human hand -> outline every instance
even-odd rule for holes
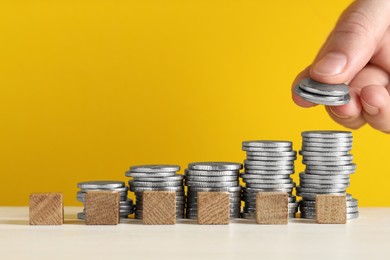
[[[390,0],[358,0],[348,7],[341,16],[335,28],[331,33],[319,52],[313,63],[298,75],[294,82],[293,87],[303,78],[310,77],[319,82],[332,84],[341,83],[347,83],[350,87],[351,101],[346,105],[331,107],[327,105],[326,109],[331,118],[340,124],[353,129],[359,128],[367,123],[374,128],[384,132],[390,133],[390,29]],[[316,105],[303,99],[292,92],[292,97],[295,103],[302,107],[311,107]]]

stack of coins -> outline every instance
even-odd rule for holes
[[[177,165],[142,165],[138,166],[133,166],[124,174],[133,179],[129,181],[130,190],[135,193],[136,201],[135,219],[142,219],[143,201],[143,191],[171,191],[176,192],[176,214],[177,218],[184,218],[185,200],[183,181],[183,175],[177,174],[181,167]]]
[[[115,191],[119,192],[120,196],[120,218],[128,218],[128,216],[134,213],[134,208],[133,201],[127,197],[128,195],[128,188],[123,181],[89,181],[87,182],[81,182],[77,184],[78,188],[81,190],[77,192],[77,200],[81,202],[85,205],[86,192],[94,190]],[[83,211],[78,213],[78,219],[85,220],[85,207]]]
[[[288,207],[289,217],[294,218],[297,211],[298,205],[296,201],[296,197],[292,194],[295,184],[289,176],[294,173],[294,162],[296,159],[296,152],[292,148],[292,142],[286,141],[274,141],[266,140],[264,141],[244,141],[242,145],[243,151],[246,151],[246,159],[244,162],[245,171],[241,176],[246,187],[243,190],[242,198],[245,203],[245,207],[241,217],[248,219],[254,219],[256,211],[256,194],[259,192],[285,192],[289,194],[288,200],[289,202]]]
[[[297,195],[301,196],[300,209],[302,218],[315,218],[315,199],[317,194],[346,194],[346,190],[350,185],[350,175],[356,171],[356,166],[353,162],[353,158],[350,152],[352,148],[352,141],[353,143],[352,133],[347,131],[307,131],[302,133],[303,140],[301,154],[303,158],[303,162],[306,166],[305,172],[300,173],[300,185],[297,189]],[[347,194],[347,219],[353,219],[358,217],[358,201],[349,194]]]
[[[185,183],[188,187],[187,192],[187,200],[186,217],[189,219],[197,219],[197,204],[198,192],[230,192],[230,218],[239,218],[241,209],[241,188],[239,184],[239,172],[242,168],[242,164],[238,163],[224,162],[197,162],[195,163],[190,163],[185,171]]]
[[[294,91],[296,94],[304,99],[313,103],[326,105],[331,106],[338,106],[346,104],[350,101],[349,88],[346,84],[327,84],[321,83],[309,78],[304,78],[294,87]]]

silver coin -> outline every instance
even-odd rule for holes
[[[120,188],[125,186],[125,183],[121,181],[107,181],[104,180],[100,181],[95,181],[79,182],[77,185],[78,188],[83,189],[109,189]]]
[[[312,184],[329,185],[338,184],[349,185],[350,183],[351,182],[347,179],[335,180],[327,180],[305,179],[300,179],[301,186],[303,186],[304,184],[305,188],[307,184]]]
[[[78,191],[77,194],[77,198],[85,199],[86,195],[87,192]],[[120,193],[118,192],[120,197],[127,197],[127,193],[128,195],[127,191],[125,192],[120,192]],[[112,191],[107,191],[110,192]]]
[[[348,131],[329,130],[325,131],[305,131],[301,133],[302,137],[304,138],[308,137],[309,138],[324,138],[322,139],[331,138],[329,139],[336,138],[352,138],[352,132]]]
[[[307,171],[313,171],[311,170],[318,171],[328,171],[332,172],[343,171],[355,171],[356,169],[356,164],[349,164],[351,165],[335,166],[325,166],[311,165],[307,165],[306,168]]]
[[[257,161],[245,160],[244,162],[246,169],[248,165],[249,166],[252,166],[250,165],[259,166],[288,166],[293,167],[294,165],[294,161],[281,160],[279,161]]]
[[[345,147],[352,148],[352,141],[350,142],[338,142],[333,143],[327,142],[329,143],[321,142],[308,142],[304,140],[303,139],[302,146],[303,147],[317,147],[330,148],[334,148]]]
[[[86,188],[88,189],[84,188],[81,188],[80,191],[82,192],[86,192],[95,190],[96,192],[96,190],[105,191],[113,191],[122,192],[120,193],[126,192],[128,191],[128,187],[126,185],[125,187],[113,188]]]
[[[252,140],[250,141],[243,141],[242,144],[245,147],[252,147],[271,148],[276,148],[285,147],[292,148],[292,142],[288,141],[284,141],[268,140]]]
[[[298,86],[298,85],[294,87],[294,92],[299,96],[308,101],[316,104],[320,104],[330,106],[338,106],[343,105],[349,103],[350,99],[350,95],[349,94],[341,97],[329,96],[322,96],[308,92],[307,92],[302,89]]]
[[[246,152],[247,156],[251,156],[266,157],[274,157],[278,158],[291,157],[296,157],[297,152],[293,150],[289,151],[283,152],[252,152],[250,151]]]
[[[136,181],[130,180],[129,183],[130,187],[170,187],[183,186],[183,181],[173,181],[155,182],[146,182]]]
[[[287,189],[295,187],[295,183],[281,184],[264,184],[250,183],[246,183],[246,187],[250,188],[267,189]]]
[[[308,175],[332,175],[341,176],[343,175],[347,177],[348,176],[349,178],[349,175],[355,173],[355,169],[349,170],[339,170],[335,171],[323,170],[315,170],[311,169],[311,170],[306,169],[305,172]]]
[[[349,86],[345,84],[331,84],[321,83],[310,78],[305,78],[299,81],[299,87],[308,92],[321,95],[330,96],[343,96],[349,94]]]
[[[181,181],[185,178],[184,177],[183,175],[175,174],[177,175],[167,177],[151,178],[134,178],[134,181],[141,182],[168,182]]]
[[[257,147],[243,146],[242,149],[243,151],[250,152],[264,152],[268,153],[268,152],[272,153],[279,152],[292,152],[291,147],[279,147],[271,148]]]
[[[296,189],[298,193],[313,193],[324,194],[339,193],[343,192],[345,193],[346,188],[310,188],[298,186],[297,185]]]
[[[330,184],[326,184],[320,183],[322,184],[314,183],[316,184],[304,182],[301,181],[301,183],[300,187],[306,189],[327,189],[325,190],[332,189],[347,189],[349,186],[349,184],[340,183],[336,184],[337,183]]]
[[[304,160],[311,161],[329,162],[340,161],[351,161],[353,160],[353,156],[351,155],[348,155],[344,156],[304,156]]]
[[[203,182],[219,182],[236,181],[238,180],[238,176],[226,176],[212,177],[194,176],[186,176],[186,180],[188,181]]]
[[[196,170],[192,170],[186,169],[185,171],[185,175],[188,176],[195,176],[210,177],[229,176],[238,176],[239,174],[239,170],[225,171],[210,171]]]
[[[251,156],[247,155],[246,158],[247,160],[252,161],[288,161],[292,162],[296,160],[296,156],[290,157],[269,157],[259,156]]]
[[[312,137],[303,137],[303,141],[306,142],[324,143],[341,143],[345,142],[349,143],[353,142],[353,137],[336,137],[330,138]]]
[[[204,187],[211,188],[230,187],[234,187],[239,186],[239,182],[237,181],[216,182],[202,182],[190,181],[186,181],[186,185],[190,187]]]
[[[129,177],[138,178],[159,178],[168,177],[172,177],[177,175],[176,172],[153,172],[155,173],[135,172],[127,171],[125,174],[125,176]]]
[[[271,180],[281,180],[288,179],[290,178],[290,174],[277,174],[273,175],[269,174],[253,174],[245,173],[241,175],[241,178],[245,181],[251,179]]]
[[[318,102],[318,104],[322,104],[320,102],[324,101],[329,102],[334,102],[338,101],[342,98],[346,96],[344,95],[333,96],[327,95],[321,95],[309,92],[303,89],[298,85],[297,84],[294,88],[294,91],[297,95],[306,100],[313,101],[311,100]]]
[[[350,179],[350,175],[348,174],[314,174],[302,172],[299,175],[301,180],[323,180],[342,181],[349,181]]]
[[[184,196],[184,187],[174,187],[170,188],[166,188],[169,189],[164,191],[169,191],[175,192],[176,196],[176,199],[180,198]],[[143,196],[144,191],[139,191],[137,192],[136,190],[135,195],[138,198],[142,198]],[[159,191],[163,191],[165,190],[161,189],[156,190]],[[147,191],[152,191],[150,190],[144,190]],[[172,189],[174,190],[169,190]]]
[[[306,160],[302,160],[302,163],[306,165],[311,165],[316,166],[314,165],[323,166],[339,166],[350,165],[354,162],[352,160],[348,161],[318,161]]]
[[[290,171],[294,170],[294,166],[292,165],[284,165],[274,166],[256,165],[252,165],[247,164],[245,167],[246,171],[249,170],[267,171]]]
[[[309,146],[303,145],[302,148],[302,150],[306,151],[319,152],[347,152],[351,151],[352,147],[321,147]]]
[[[180,170],[180,166],[178,165],[167,165],[163,164],[159,165],[160,164],[157,164],[153,165],[141,165],[131,166],[130,168],[130,172],[138,172],[149,173],[164,172],[162,173],[169,172],[176,172]]]
[[[306,151],[300,150],[299,153],[300,155],[304,156],[308,156],[325,157],[346,156],[350,155],[348,151],[334,152],[336,151],[331,152],[317,151]]]
[[[132,205],[133,204],[133,200],[132,199],[128,199],[125,201],[120,201],[120,205]]]
[[[286,170],[272,170],[274,171],[268,170],[263,170],[249,169],[245,169],[245,173],[243,174],[258,175],[267,175],[271,176],[280,175],[287,175],[287,176],[292,174],[295,172],[294,169]]]
[[[238,163],[228,162],[197,162],[193,163],[190,163],[188,166],[189,169],[194,170],[213,171],[235,170],[239,170],[243,168],[242,164]]]
[[[257,191],[255,192],[284,192],[289,194],[290,196],[292,193],[292,188],[261,188],[247,187],[248,189],[252,189]]]
[[[246,183],[250,183],[267,184],[288,184],[293,183],[293,181],[290,177],[289,179],[277,179],[273,180],[255,179],[247,179],[243,181]]]
[[[219,192],[224,192],[222,191],[231,192],[236,192],[241,191],[241,186],[236,186],[238,187],[223,187],[217,188],[199,187],[188,187],[188,190],[194,192],[214,192],[212,191]]]
[[[134,192],[154,191],[184,191],[184,186],[166,187],[138,187],[130,186],[130,190]]]

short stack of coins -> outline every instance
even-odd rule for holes
[[[288,207],[289,217],[294,218],[298,208],[298,204],[296,201],[296,197],[292,194],[295,184],[290,176],[295,171],[294,164],[296,157],[296,151],[293,150],[291,141],[281,141],[261,140],[259,141],[244,141],[242,144],[242,148],[246,153],[246,159],[244,162],[245,171],[241,176],[245,184],[245,188],[243,188],[242,198],[245,204],[244,210],[241,216],[246,219],[255,219],[256,209],[256,194],[259,192],[285,192],[289,195],[288,200],[289,202]]]
[[[352,133],[347,131],[307,131],[302,133],[303,140],[301,153],[303,161],[306,166],[304,173],[300,173],[300,185],[297,189],[297,195],[302,197],[300,204],[301,218],[305,218],[312,219],[316,217],[315,199],[318,194],[346,194],[347,200],[347,219],[353,219],[358,217],[358,201],[349,194],[346,193],[346,189],[350,186],[350,175],[356,171],[356,166],[353,162],[353,158],[350,153],[353,141]]]
[[[331,106],[338,106],[346,104],[350,101],[349,88],[346,84],[327,84],[318,82],[310,78],[304,78],[294,87],[294,91],[297,95],[306,100],[313,103],[326,105]]]
[[[133,166],[124,174],[133,179],[129,181],[130,191],[135,192],[136,202],[135,219],[142,219],[143,203],[143,191],[169,191],[176,192],[176,217],[180,219],[184,218],[185,200],[183,181],[183,175],[176,173],[180,170],[180,166],[176,165],[142,165],[138,166]]]
[[[242,164],[229,162],[197,162],[195,163],[190,163],[185,171],[185,183],[187,186],[187,200],[186,217],[189,219],[197,219],[197,204],[198,192],[230,192],[230,218],[239,218],[241,209],[241,188],[239,182],[239,172],[242,168]]]
[[[128,216],[134,213],[134,208],[133,201],[128,198],[128,188],[123,181],[89,181],[87,182],[81,182],[77,184],[78,188],[81,190],[77,192],[77,200],[81,202],[85,205],[86,192],[96,190],[110,191],[114,191],[119,192],[120,196],[120,218],[128,218]],[[78,219],[85,220],[85,207],[83,211],[78,213]]]

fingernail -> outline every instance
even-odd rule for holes
[[[337,113],[331,108],[333,107],[328,107],[329,111],[335,116],[339,118],[344,119],[348,118],[351,116],[343,115],[339,114],[341,113]]]
[[[315,64],[313,68],[313,72],[319,75],[326,76],[331,76],[339,74],[343,71],[347,63],[347,57],[345,54],[337,52],[329,52],[320,60]]]
[[[362,104],[365,111],[367,113],[372,116],[374,116],[378,114],[379,112],[379,108],[376,107],[369,104],[363,100],[362,99]]]

